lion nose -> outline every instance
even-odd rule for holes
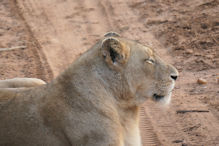
[[[170,74],[170,78],[174,80],[175,81],[176,81],[179,75],[178,71],[174,66],[170,65],[169,66],[170,72],[169,76]]]
[[[174,80],[176,80],[178,76],[176,75],[171,75],[170,77]]]

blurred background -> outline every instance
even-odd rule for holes
[[[19,77],[34,77],[42,79],[48,82],[55,77],[61,72],[82,53],[93,46],[107,31],[115,31],[125,37],[155,48],[156,52],[166,61],[172,64],[179,70],[180,76],[172,97],[172,103],[168,106],[163,107],[147,101],[142,108],[140,114],[141,118],[140,125],[143,145],[147,146],[154,145],[173,145],[180,146],[199,145],[212,146],[219,145],[219,0],[0,0],[0,79]]]

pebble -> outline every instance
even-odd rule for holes
[[[197,81],[198,84],[207,84],[207,80],[203,79],[204,78],[199,78]]]
[[[188,54],[193,54],[193,50],[191,49],[187,49],[186,52]]]

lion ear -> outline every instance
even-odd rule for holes
[[[107,32],[104,36],[105,37],[120,37],[120,34],[119,34],[115,32],[109,31],[111,32]]]
[[[102,43],[101,49],[102,55],[107,64],[111,67],[116,68],[120,68],[124,66],[127,63],[129,56],[130,51],[129,47],[128,47],[118,39],[113,37],[108,37],[103,40]]]

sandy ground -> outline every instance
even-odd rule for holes
[[[0,51],[0,79],[19,77],[36,77],[48,81],[55,77],[61,72],[82,53],[89,48],[108,31],[114,31],[118,32],[123,36],[154,47],[158,53],[168,62],[176,66],[180,73],[172,99],[172,103],[167,107],[163,107],[155,104],[149,101],[142,108],[140,125],[143,143],[145,146],[152,145],[163,145],[167,146],[172,145],[180,146],[184,145],[201,145],[212,146],[219,145],[219,48],[219,4],[217,0],[195,0],[191,1],[187,0],[182,1],[172,0],[93,0],[4,0],[0,0],[0,48],[8,48],[18,46],[25,46],[27,47],[9,51]],[[178,110],[206,110],[210,112],[177,113]],[[203,78],[207,80],[207,84],[201,85],[197,84],[197,78]]]

